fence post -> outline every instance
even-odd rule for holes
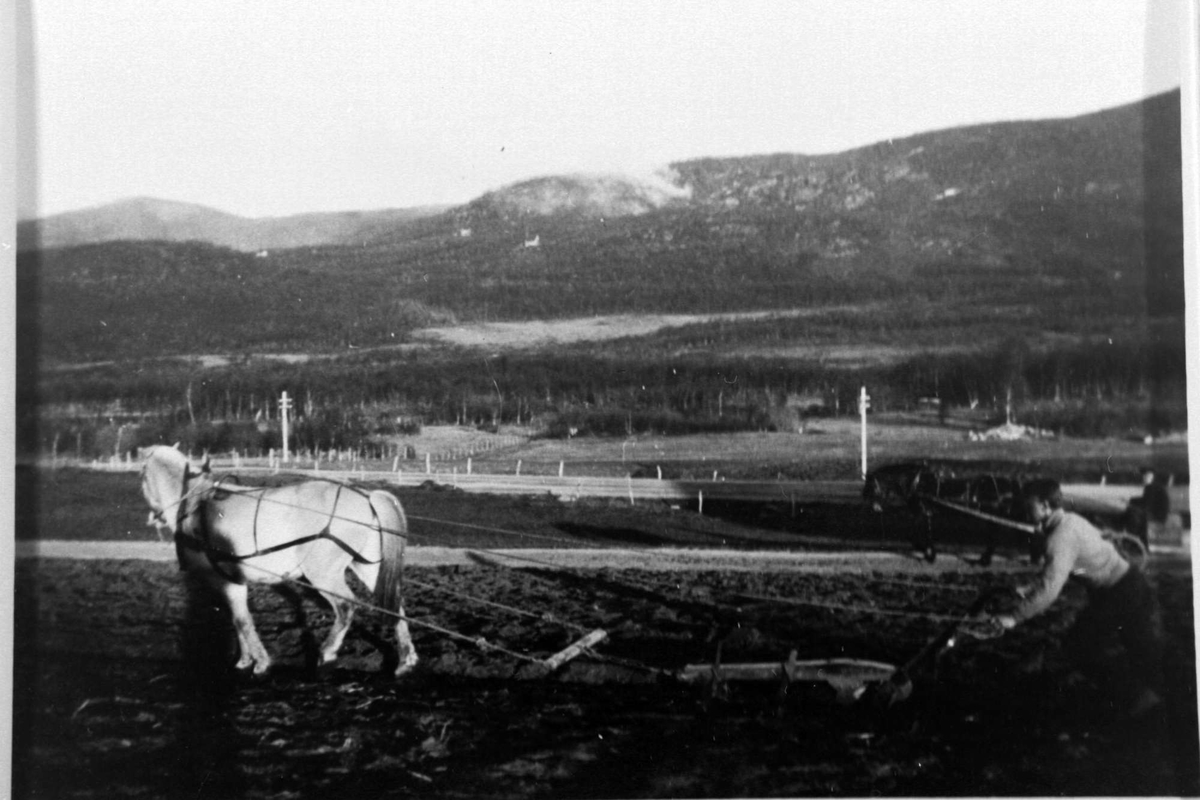
[[[870,399],[864,384],[861,388],[858,405],[861,419],[861,477],[865,482],[867,475],[867,411],[870,406]]]
[[[431,473],[431,455],[427,451],[425,459],[425,470],[427,475]]]
[[[698,494],[698,514],[701,515],[703,514],[703,493],[701,490]]]
[[[520,475],[522,461],[520,459],[517,461],[515,474],[518,476]]]
[[[286,462],[290,460],[289,445],[289,411],[291,407],[291,401],[286,390],[282,392],[279,403],[279,408],[281,420],[282,436],[282,460]]]
[[[564,462],[560,460],[559,476],[560,478],[564,476]]]

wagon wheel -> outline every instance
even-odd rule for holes
[[[934,507],[926,502],[918,500],[918,508],[922,519],[919,524],[924,528],[920,547],[925,561],[932,564],[936,561],[937,555],[934,522],[935,511]]]
[[[914,537],[911,544],[913,550],[920,553],[922,558],[929,563],[934,563],[937,558],[937,549],[931,537],[922,536],[920,537]]]
[[[1137,535],[1119,532],[1106,533],[1105,538],[1111,541],[1121,555],[1132,565],[1143,570],[1148,560],[1148,550],[1144,542]]]
[[[920,554],[925,561],[932,563],[937,559],[937,551],[935,543],[931,537],[923,536],[917,537],[913,537],[910,543],[913,551]]]

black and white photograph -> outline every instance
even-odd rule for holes
[[[1200,722],[1190,505],[1189,344],[1196,345],[1200,3],[1190,0],[784,0],[567,3],[266,0],[15,0],[4,13],[12,34],[11,141],[3,166],[16,199],[2,245],[11,265],[6,494],[13,502],[8,611],[12,761],[0,795],[22,799],[590,798],[1200,796]]]

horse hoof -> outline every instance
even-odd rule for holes
[[[418,662],[418,658],[415,654],[411,654],[404,659],[396,669],[394,674],[396,678],[398,678],[413,670]]]

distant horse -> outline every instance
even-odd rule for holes
[[[1008,518],[1015,518],[1022,510],[1020,506],[1021,494],[1021,482],[1019,478],[1005,475],[984,474],[972,479],[971,499],[973,507],[990,514]]]
[[[926,461],[883,466],[868,475],[864,485],[863,498],[875,511],[881,513],[888,507],[904,507],[914,520],[913,548],[922,552],[927,561],[934,562],[937,556],[934,532],[934,515],[938,508],[949,511],[953,507],[983,512],[996,517],[1011,518],[1019,511],[1020,482],[1015,478],[997,475],[983,474],[968,478],[958,476],[944,467],[932,467]],[[996,533],[994,525],[987,528],[985,550],[978,561],[982,565],[989,565],[996,549]]]
[[[322,665],[335,661],[355,611],[345,573],[349,567],[374,595],[374,604],[401,615],[395,627],[399,659],[395,674],[400,676],[418,662],[402,606],[401,579],[407,522],[397,498],[384,491],[365,492],[333,481],[308,481],[284,487],[224,489],[213,477],[207,459],[197,470],[177,448],[157,445],[147,452],[141,475],[141,490],[151,509],[151,523],[173,533],[181,568],[199,574],[227,600],[241,651],[236,667],[263,674],[272,662],[258,635],[249,611],[247,582],[275,584],[304,577],[329,602],[336,617],[319,653]]]
[[[887,508],[904,508],[909,512],[915,525],[912,543],[914,549],[922,551],[927,561],[936,561],[932,524],[933,508],[922,497],[937,490],[938,477],[925,461],[885,465],[866,474],[862,496],[864,502],[881,515],[879,523],[883,524],[883,514]]]
[[[866,475],[863,491],[863,499],[876,513],[882,513],[886,507],[900,505],[908,506],[922,479],[926,479],[931,473],[926,462],[914,462],[888,465],[873,470]]]

